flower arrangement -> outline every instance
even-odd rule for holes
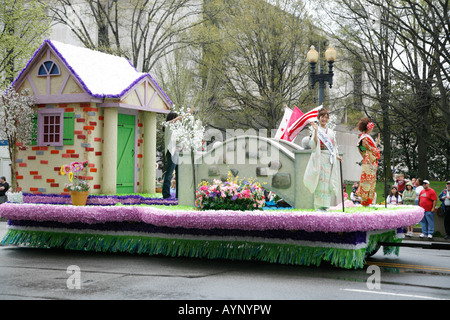
[[[226,182],[214,179],[212,186],[207,182],[202,182],[199,188],[196,192],[195,206],[203,210],[247,210],[261,210],[265,203],[264,190],[259,183],[249,181],[241,182],[243,181],[238,182],[237,177],[233,180],[231,177],[231,173],[229,173],[228,178]]]
[[[61,175],[67,175],[71,183],[66,183],[64,187],[70,191],[89,191],[90,187],[85,180],[79,180],[80,174],[85,168],[87,170],[88,164],[87,160],[83,162],[73,162],[69,165],[62,165],[60,171]],[[86,173],[85,177],[88,174]]]

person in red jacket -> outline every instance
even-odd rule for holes
[[[396,174],[394,173],[393,177],[395,182],[397,186],[398,191],[400,195],[403,195],[404,189],[405,191],[406,183],[408,181],[406,181],[403,173]]]
[[[437,196],[436,191],[430,188],[430,184],[428,180],[424,180],[423,183],[424,188],[421,192],[419,196],[419,206],[425,209],[424,216],[420,222],[422,229],[422,234],[419,236],[422,238],[427,236],[430,239],[432,239],[434,231],[434,216],[435,208],[437,201]]]

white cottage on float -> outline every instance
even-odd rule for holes
[[[28,89],[36,98],[36,135],[31,146],[21,146],[16,158],[15,170],[21,191],[31,193],[49,193],[54,194],[65,193],[64,184],[68,182],[66,176],[61,176],[59,172],[61,166],[76,161],[89,161],[89,170],[85,178],[91,186],[91,193],[115,194],[136,192],[149,193],[155,192],[156,135],[156,113],[168,113],[172,103],[150,74],[137,72],[127,59],[46,39],[13,83],[16,92]]]

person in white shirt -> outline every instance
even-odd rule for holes
[[[361,204],[362,198],[356,195],[355,192],[352,192],[350,196],[350,198],[353,202],[354,204],[359,205]]]
[[[422,190],[424,190],[423,183],[423,179],[419,178],[416,181],[417,185],[415,189],[416,194],[415,205],[419,205],[419,196]]]
[[[387,204],[395,205],[402,204],[402,198],[399,192],[398,193],[398,188],[395,186],[393,186],[390,193],[387,198],[386,201]]]
[[[162,190],[163,198],[166,199],[171,197],[171,190],[173,174],[177,172],[177,167],[179,152],[179,148],[177,145],[177,138],[169,126],[164,129],[165,155],[165,167],[164,180]],[[174,112],[170,112],[166,118],[166,122],[171,123],[182,120],[182,116],[180,116]],[[176,185],[173,189],[177,190],[178,179],[175,174]],[[191,114],[195,111],[193,106],[189,111]]]

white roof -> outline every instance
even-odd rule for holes
[[[53,40],[48,42],[54,47],[60,56],[84,84],[90,93],[95,96],[119,96],[131,85],[138,79],[146,75],[137,71],[126,58],[120,57],[89,49],[66,44]]]
[[[43,44],[39,47],[11,85],[16,85],[27,71],[38,54],[42,52],[42,48],[48,45],[63,62],[66,66],[73,74],[86,92],[92,96],[98,98],[120,98],[127,94],[131,88],[137,84],[144,78],[148,77],[151,81],[155,90],[159,92],[159,94],[169,105],[173,104],[166,94],[149,73],[144,73],[138,72],[130,62],[125,58],[85,48],[75,46],[52,40],[45,40]]]

